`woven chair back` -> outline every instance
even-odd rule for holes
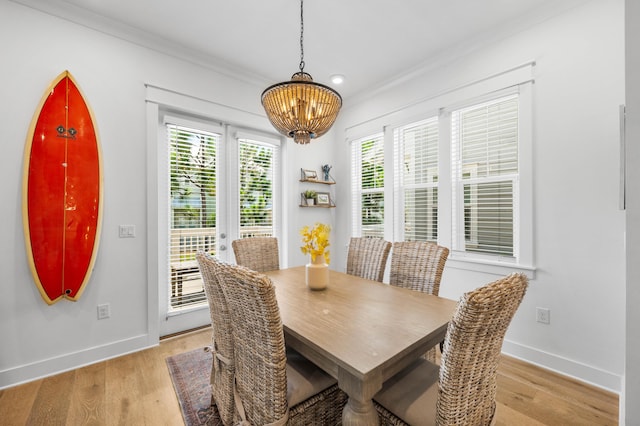
[[[418,241],[408,241],[406,242],[395,242],[393,245],[390,276],[390,284],[401,287],[423,292],[437,296],[439,292],[440,283],[442,275],[449,252],[448,248],[430,242]]]
[[[231,266],[224,269],[224,278],[220,280],[231,314],[235,348],[235,367],[237,392],[245,411],[247,421],[254,425],[263,425],[285,419],[288,412],[287,391],[286,360],[284,333],[274,287],[269,278],[257,272],[241,267]]]
[[[448,327],[441,361],[437,407],[437,425],[489,425],[495,413],[497,369],[503,341],[507,329],[526,292],[528,281],[524,274],[513,274],[463,295]]]
[[[265,272],[280,269],[279,263],[278,240],[274,237],[250,237],[232,241],[232,246],[237,264],[258,272]]]
[[[205,292],[209,306],[213,332],[213,341],[212,348],[213,360],[211,381],[212,387],[212,402],[216,403],[223,425],[232,425],[235,410],[234,397],[234,381],[235,371],[233,363],[234,355],[234,344],[231,326],[231,318],[226,300],[219,281],[222,271],[230,266],[221,262],[214,257],[203,252],[199,252],[196,256],[203,279]]]
[[[352,275],[380,282],[382,282],[388,257],[392,243],[379,238],[357,237],[352,237],[349,244],[346,273]]]

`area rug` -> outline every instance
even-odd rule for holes
[[[210,376],[212,360],[212,353],[202,348],[168,357],[166,361],[181,409],[184,421],[186,426],[217,426],[222,425],[215,405],[211,406],[211,397]]]

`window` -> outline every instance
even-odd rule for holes
[[[214,255],[220,255],[216,251],[217,226],[223,226],[220,232],[225,233],[226,227],[217,220],[218,210],[218,184],[230,185],[236,179],[224,179],[218,164],[224,133],[210,132],[167,123],[169,145],[170,219],[169,239],[170,243],[169,265],[170,273],[170,309],[175,310],[206,302],[202,281],[195,256],[197,252],[202,250]],[[275,197],[278,172],[279,145],[246,137],[237,137],[237,154],[232,157],[237,166],[237,191],[232,192],[229,202],[235,204],[233,209],[222,208],[219,213],[237,212],[237,221],[231,221],[230,239],[260,236],[278,236]]]
[[[369,237],[384,237],[384,143],[383,134],[378,134],[352,143],[352,203],[353,215],[352,219],[354,231],[354,235]]]
[[[518,95],[507,97],[453,111],[451,116],[452,132],[452,178],[453,220],[454,226],[452,244],[453,250],[514,258],[515,254],[515,246],[516,230],[514,226],[518,188]]]
[[[471,100],[449,95],[441,105],[439,98],[425,102],[422,115],[414,105],[405,115],[423,119],[405,120],[401,111],[347,129],[347,136],[379,126],[384,129],[383,133],[363,139],[354,139],[351,146],[353,189],[353,236],[376,236],[398,241],[431,241],[451,249],[448,266],[502,275],[516,270],[529,274],[533,269],[532,182],[532,117],[531,80],[526,80],[504,89],[497,88],[488,94],[478,93]],[[393,146],[386,150],[384,141]],[[519,80],[522,76],[517,74],[512,77]]]
[[[204,302],[206,298],[195,255],[200,250],[215,254],[216,240],[216,211],[217,153],[221,135],[171,124],[167,124],[169,167],[170,220],[169,233],[170,305],[172,309],[181,308]]]
[[[148,164],[147,218],[150,231],[147,236],[148,252],[148,289],[149,295],[148,316],[150,327],[161,317],[157,329],[158,335],[166,335],[208,324],[210,320],[195,257],[198,250],[205,250],[225,262],[233,262],[232,241],[255,231],[265,232],[282,239],[282,210],[283,188],[280,164],[286,153],[286,145],[267,120],[253,113],[153,85],[146,85],[147,138]],[[242,163],[246,164],[243,182],[247,191],[240,189]]]
[[[277,170],[279,154],[279,147],[250,139],[238,139],[239,147],[239,176],[240,238],[273,236],[277,235],[274,207],[275,178],[278,174]]]
[[[399,222],[396,234],[396,240],[411,241],[426,241],[437,242],[438,218],[438,118],[434,117],[430,119],[395,129],[394,134],[394,156],[396,189],[395,194]]]

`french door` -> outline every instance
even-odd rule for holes
[[[167,257],[159,260],[160,269],[164,267],[166,279],[160,279],[160,312],[165,314],[160,326],[160,336],[208,324],[210,320],[203,284],[195,256],[198,251],[204,251],[224,261],[233,262],[234,258],[231,248],[231,240],[254,236],[279,236],[280,176],[280,140],[255,132],[242,131],[229,126],[166,115],[163,122],[166,150],[166,197],[166,203]]]

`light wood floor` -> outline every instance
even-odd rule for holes
[[[207,345],[210,341],[210,328],[166,339],[157,347],[0,391],[0,425],[15,425],[183,425],[182,417],[165,361],[168,356]],[[547,371],[508,357],[503,357],[499,370],[497,426],[514,425],[618,425],[618,396]]]

